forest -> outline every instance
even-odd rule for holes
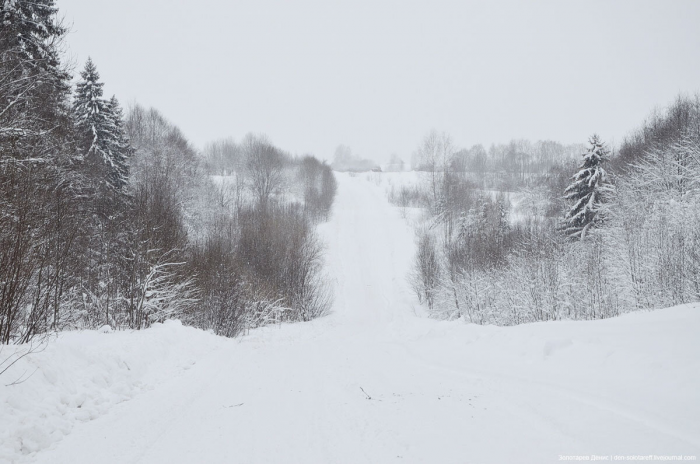
[[[309,320],[329,312],[332,295],[322,276],[323,250],[314,227],[329,218],[337,186],[333,171],[379,170],[375,163],[353,154],[348,146],[338,146],[332,166],[311,156],[292,156],[258,133],[212,141],[199,153],[179,128],[158,111],[133,104],[124,112],[115,96],[106,97],[95,62],[88,58],[74,87],[60,46],[68,30],[57,19],[54,3],[5,2],[0,42],[0,344],[25,343],[50,331],[103,327],[140,329],[172,317],[228,337],[268,323]],[[616,148],[593,135],[587,144],[564,145],[553,141],[514,140],[507,144],[458,149],[449,135],[433,131],[427,134],[410,160],[426,181],[390,192],[390,201],[403,208],[416,206],[428,212],[416,226],[417,253],[410,281],[418,299],[437,317],[486,324],[510,325],[542,320],[607,318],[637,309],[666,307],[700,298],[700,209],[697,195],[700,172],[700,99],[682,96],[665,110],[655,112]],[[388,170],[403,170],[404,162],[394,155]]]
[[[508,325],[547,320],[606,318],[641,309],[656,309],[699,300],[700,294],[700,97],[679,96],[667,109],[655,111],[615,149],[593,134],[587,145],[566,146],[550,141],[517,141],[484,149],[479,145],[467,150],[456,150],[450,136],[433,131],[425,137],[414,154],[414,162],[425,180],[419,185],[404,185],[390,192],[390,199],[400,207],[419,207],[428,213],[416,224],[418,249],[411,278],[413,291],[435,317],[449,319],[463,318],[470,323]]]
[[[308,320],[327,313],[332,297],[321,275],[322,251],[314,226],[328,218],[337,186],[330,167],[311,156],[295,157],[277,147],[266,136],[249,134],[237,145],[231,139],[212,143],[200,154],[179,128],[158,111],[134,104],[124,112],[115,96],[106,97],[95,62],[88,58],[74,87],[70,70],[63,64],[62,43],[68,30],[57,18],[57,7],[51,2],[2,2],[0,44],[0,344],[23,344],[57,331],[82,328],[142,329],[171,318],[228,338],[264,324]]]

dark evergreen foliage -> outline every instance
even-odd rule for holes
[[[93,62],[89,57],[81,74],[82,80],[77,83],[73,106],[73,115],[75,122],[80,152],[93,180],[105,183],[114,189],[122,189],[127,183],[128,172],[127,163],[131,149],[123,127],[122,113],[115,96],[110,100],[103,99],[103,84],[99,79],[99,75]]]
[[[573,182],[565,191],[565,199],[573,203],[565,218],[565,231],[568,236],[574,238],[584,238],[588,230],[594,223],[604,199],[606,193],[610,192],[611,188],[607,181],[607,175],[602,165],[608,160],[609,151],[597,135],[593,135],[590,140],[590,147],[583,155],[583,161],[578,171],[572,178]]]
[[[66,137],[70,131],[67,106],[70,89],[70,75],[62,68],[59,58],[59,45],[66,31],[55,19],[56,8],[53,0],[21,1],[4,0],[0,9],[0,127],[0,147],[3,159],[30,160],[36,161],[51,159],[55,162],[66,153]]]
[[[68,74],[61,66],[58,47],[66,31],[55,19],[56,9],[53,0],[23,1],[2,1],[0,12],[0,343],[25,342],[37,335],[62,325],[61,307],[65,301],[67,289],[75,282],[76,252],[81,220],[76,187],[78,183],[76,173],[71,170],[73,135],[68,104],[70,87]]]

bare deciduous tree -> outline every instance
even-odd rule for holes
[[[284,180],[283,172],[284,160],[284,155],[265,138],[248,134],[245,138],[242,145],[245,158],[245,165],[249,187],[257,199],[260,208],[265,209],[274,191],[282,187]]]

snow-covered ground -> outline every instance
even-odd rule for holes
[[[335,286],[335,313],[309,323],[263,328],[237,340],[224,339],[170,322],[139,333],[108,333],[88,332],[64,334],[44,351],[24,359],[0,377],[0,461],[55,463],[479,463],[539,463],[560,461],[560,456],[700,455],[700,305],[691,305],[591,322],[548,322],[508,328],[472,326],[458,322],[439,322],[423,317],[406,282],[414,250],[414,234],[397,209],[388,204],[383,186],[364,177],[338,174],[339,192],[332,219],[319,230],[328,245],[328,270]],[[4,387],[25,371],[39,368],[25,383]]]
[[[163,324],[155,324],[150,330],[129,332],[89,331],[64,333],[46,345],[36,345],[36,352],[19,360],[0,377],[0,462],[23,462],[36,453],[52,446],[74,430],[77,424],[87,423],[105,414],[118,404],[127,401],[144,392],[156,389],[164,382],[176,379],[196,364],[200,358],[228,341],[197,329],[182,326],[178,321],[168,321]],[[5,346],[0,353],[0,363],[6,361],[0,370],[16,359],[12,354],[24,352],[26,347]],[[17,385],[7,385],[17,381]]]

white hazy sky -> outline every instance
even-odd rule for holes
[[[407,159],[425,133],[433,128],[451,134],[458,146],[504,142],[513,138],[552,139],[567,143],[584,142],[593,131],[616,143],[658,106],[667,106],[679,92],[693,94],[700,90],[700,1],[665,0],[661,1],[514,1],[270,0],[57,0],[61,15],[73,29],[67,39],[68,55],[79,71],[88,55],[94,59],[109,94],[115,93],[125,106],[132,102],[155,107],[182,129],[198,148],[210,140],[231,136],[238,140],[248,131],[267,134],[276,145],[296,154],[310,153],[330,159],[337,144],[348,144],[356,154],[382,161],[394,152]]]

